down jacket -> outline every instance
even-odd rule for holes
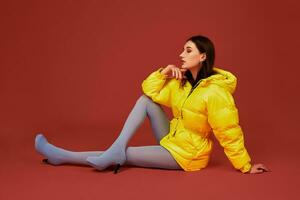
[[[232,95],[236,88],[237,79],[231,72],[217,68],[213,68],[216,73],[206,78],[201,80],[192,87],[191,83],[188,80],[183,87],[180,87],[180,81],[173,78],[167,78],[167,75],[161,74],[161,70],[165,67],[160,67],[149,75],[142,83],[142,90],[144,94],[151,98],[154,102],[171,108],[174,117],[170,122],[170,132],[160,140],[160,145],[167,149],[182,168],[186,171],[196,171],[206,167],[208,163],[212,150],[213,142],[210,136],[213,133],[224,149],[225,154],[231,162],[234,168],[244,173],[250,171],[251,168],[250,157],[244,145],[244,139],[242,130],[239,124],[238,112]]]

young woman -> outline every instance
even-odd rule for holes
[[[121,165],[129,165],[152,168],[173,169],[188,171],[195,171],[200,170],[208,165],[213,143],[210,137],[212,132],[224,149],[225,154],[231,162],[234,168],[244,173],[261,173],[269,170],[262,164],[251,164],[251,159],[244,145],[244,139],[242,130],[239,124],[238,112],[232,95],[236,88],[237,78],[230,72],[214,67],[215,52],[213,43],[205,36],[197,35],[188,39],[180,56],[183,65],[179,68],[174,65],[169,65],[165,67],[160,67],[150,74],[142,83],[143,94],[138,98],[126,121],[120,134],[111,146],[105,151],[74,152],[57,147],[49,143],[43,134],[38,134],[35,139],[35,147],[37,152],[46,157],[45,162],[54,165],[59,165],[64,163],[89,165],[99,170],[103,170],[112,165],[116,165],[115,174]],[[149,118],[153,133],[157,141],[157,145],[134,147],[127,147],[128,142],[147,116]],[[170,107],[174,116],[170,122],[160,105]]]

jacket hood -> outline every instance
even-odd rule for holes
[[[233,94],[236,88],[237,83],[237,79],[235,75],[234,75],[230,72],[223,69],[218,68],[214,67],[213,70],[216,73],[200,81],[204,83],[201,83],[205,85],[210,84],[216,84],[222,87],[228,91],[232,94]]]

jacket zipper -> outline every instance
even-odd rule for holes
[[[200,79],[191,89],[188,95],[185,99],[181,107],[180,111],[181,119],[183,119],[182,110],[182,108],[185,103],[185,102],[189,96],[190,96],[193,91],[198,85],[201,81]],[[174,133],[173,132],[173,137],[174,137],[177,130],[178,122],[179,119],[177,119],[177,122]]]

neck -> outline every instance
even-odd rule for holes
[[[199,67],[194,67],[190,69],[189,69],[192,75],[194,80],[196,80],[198,71],[200,70],[202,65],[197,66]]]
[[[190,69],[190,71],[192,75],[194,80],[196,80],[198,70],[194,68],[192,69]]]

